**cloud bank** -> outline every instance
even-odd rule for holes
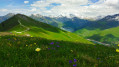
[[[26,14],[33,14],[31,13],[38,14],[36,13],[43,15],[48,15],[59,16],[57,15],[69,16],[69,14],[73,14],[79,17],[85,18],[88,17],[90,17],[103,16],[115,14],[119,13],[119,0],[38,0],[40,1],[36,1],[31,4],[30,5],[28,8],[29,9],[21,9],[23,10],[17,9],[16,9],[17,11],[14,11],[16,12],[18,11],[20,14],[20,12]],[[29,3],[29,1],[24,1],[24,3]],[[3,10],[1,11],[5,11],[7,10]],[[10,11],[8,10],[8,12],[12,12]],[[19,11],[17,10],[21,10]]]

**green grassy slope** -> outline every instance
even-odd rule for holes
[[[29,35],[35,37],[40,37],[52,40],[61,40],[68,41],[79,42],[84,43],[88,44],[87,43],[91,44],[92,43],[79,36],[73,33],[67,32],[58,28],[52,26],[45,23],[39,22],[32,19],[24,15],[18,14],[13,17],[7,20],[1,24],[0,25],[0,31],[7,32],[11,32],[18,35],[27,35],[25,36]],[[29,28],[29,30],[26,29]],[[21,23],[22,25],[19,24]],[[28,31],[25,31],[26,30]],[[26,32],[23,32],[24,31]]]
[[[107,40],[108,44],[110,42],[115,44],[119,44],[119,25],[118,27],[110,28],[99,32],[99,36],[102,37],[101,40],[106,42]]]
[[[85,28],[78,30],[73,33],[75,33],[81,36],[86,38],[94,35],[94,34],[98,34],[101,30],[99,29],[89,30]]]
[[[119,42],[119,33],[118,35],[119,31],[119,26],[117,27],[115,27],[103,30],[97,29],[92,30],[84,29],[79,30],[75,32],[77,34],[83,37],[88,38],[94,39],[99,41],[107,43],[118,44]]]
[[[114,48],[108,47],[101,45],[94,45],[90,44],[76,43],[65,41],[48,40],[37,37],[25,37],[7,36],[1,36],[0,39],[0,67],[73,67],[74,64],[77,64],[77,67],[118,67],[119,65],[119,53],[116,52]],[[37,48],[41,48],[41,51],[37,52],[34,50]],[[70,60],[72,60],[72,63],[69,63]],[[74,62],[74,60],[75,59],[78,61]],[[53,44],[50,44],[51,43]]]
[[[119,47],[114,48],[101,45],[91,45],[94,44],[81,37],[73,33],[69,32],[67,32],[58,28],[54,27],[44,23],[36,21],[26,16],[19,14],[18,14],[13,17],[7,20],[0,24],[0,58],[0,67],[73,67],[74,64],[78,66],[76,67],[118,67],[119,65],[119,61],[118,56],[119,58],[119,52],[118,54],[115,50]],[[37,52],[36,53],[35,49],[40,47],[41,51]],[[7,35],[9,36],[2,36],[2,34]],[[72,60],[72,64],[68,62]],[[75,59],[78,61],[74,62],[74,60]],[[13,34],[15,34],[14,36],[10,36]],[[8,32],[13,32],[11,33],[6,33]],[[26,35],[30,35],[29,37]]]
[[[100,35],[103,36],[110,34],[111,34],[116,37],[119,37],[119,26],[117,27],[111,28],[104,30],[100,32]]]

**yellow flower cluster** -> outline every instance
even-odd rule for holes
[[[119,47],[119,43],[117,46]]]
[[[35,51],[39,52],[41,49],[40,48],[36,48]]]
[[[116,49],[116,52],[119,52],[119,49]]]

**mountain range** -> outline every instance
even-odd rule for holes
[[[85,43],[92,43],[90,42],[87,40],[86,40],[83,38],[73,33],[65,31],[56,27],[52,26],[42,22],[37,21],[27,16],[21,14],[17,14],[5,21],[0,24],[0,31],[3,32],[9,32],[19,35],[29,36],[38,37],[44,38],[52,40],[58,40],[71,41]]]
[[[119,38],[119,34],[118,36],[119,29],[118,31],[119,27],[119,17],[118,19],[119,15],[119,14],[114,14],[116,15],[110,15],[103,18],[99,20],[91,22],[90,24],[83,28],[76,31],[74,32],[77,34],[86,38],[89,38],[102,42],[114,44],[118,44],[119,42],[118,43]]]
[[[64,17],[54,18],[53,16],[52,18],[40,16],[43,22],[34,19],[29,16],[28,16],[21,14],[16,14],[14,15],[0,23],[0,58],[1,56],[0,62],[0,66],[3,67],[50,67],[70,67],[74,66],[81,67],[117,67],[119,66],[118,62],[119,62],[118,56],[119,58],[119,45],[115,45],[115,47],[109,46],[100,45],[99,42],[95,44],[92,42],[98,42],[94,40],[97,40],[101,42],[112,42],[116,43],[118,40],[119,34],[118,36],[119,30],[119,25],[115,26],[115,24],[111,27],[108,25],[106,25],[109,21],[107,22],[106,18],[105,20],[105,24],[104,25],[110,27],[105,27],[103,26],[102,28],[98,26],[98,24],[103,25],[102,23],[104,23],[100,20],[95,21],[86,20],[75,17],[70,18]],[[52,23],[56,23],[58,24],[58,28],[57,26],[49,25]],[[72,32],[64,31],[69,29],[66,29],[66,28],[73,29]],[[58,21],[60,21],[59,22],[51,22],[52,20],[50,19],[54,19]],[[58,29],[59,25],[60,22],[62,23],[61,29],[59,27]],[[117,20],[113,22],[115,23],[119,22]],[[110,19],[110,23],[112,23],[111,21],[113,20],[111,20]],[[65,30],[61,30],[64,29],[65,28]],[[88,35],[91,34],[91,36]],[[45,22],[47,21],[48,23]]]
[[[69,18],[64,16],[56,17],[46,17],[42,16],[41,18],[41,16],[37,16],[37,19],[35,18],[33,19],[37,20],[41,21],[40,19],[42,18],[47,19],[47,20],[48,23],[49,21],[51,22],[47,24],[49,24],[67,31],[73,32],[83,37],[92,39],[102,42],[112,44],[118,44],[118,40],[119,40],[117,33],[118,34],[119,18],[119,14],[114,14],[116,15],[110,15],[100,18],[99,16],[99,18],[95,20],[87,19],[82,19],[78,17],[70,15],[72,16]],[[47,21],[44,21],[42,22],[46,22]],[[36,17],[35,14],[34,17]],[[33,17],[32,15],[31,17]],[[112,32],[114,33],[111,33]]]
[[[0,16],[0,23],[6,20],[15,15],[16,14],[10,13],[4,16]]]
[[[67,31],[73,32],[85,38],[88,38],[96,40],[101,42],[117,44],[119,39],[117,34],[118,34],[119,18],[119,14],[105,16],[105,17],[97,19],[98,20],[93,20],[87,19],[89,20],[85,19],[82,19],[71,14],[70,17],[62,16],[62,15],[57,17],[47,16],[43,16],[39,14],[33,14],[28,17],[30,17],[38,21],[40,21],[51,25]],[[1,20],[4,21],[9,18],[13,16],[15,14],[9,13],[11,14],[8,14],[2,17],[2,18],[6,18]]]
[[[83,27],[87,24],[85,23],[91,22],[85,19],[81,19],[71,14],[70,17],[63,16],[61,15],[57,17],[43,16],[38,14],[34,15],[32,14],[30,17],[36,20],[41,21],[48,24],[52,25],[56,27],[58,27],[64,30],[72,32],[77,30],[75,29],[78,29]]]

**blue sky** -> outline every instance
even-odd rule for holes
[[[89,0],[94,3],[95,3],[99,1],[100,0]]]
[[[0,5],[1,7],[0,8],[13,8],[14,10],[15,6],[17,8],[29,8],[29,6],[33,3],[37,1],[41,1],[40,0],[26,0],[29,1],[29,3],[25,4],[24,1],[27,1],[25,0],[0,0]],[[61,4],[59,3],[51,3],[52,6],[48,6],[46,7],[48,10],[55,6],[57,6]]]
[[[50,6],[47,6],[46,9],[49,10],[56,6],[62,5],[59,3],[51,3]]]
[[[25,1],[27,1],[25,0],[0,0],[0,5],[1,7],[0,8],[6,8],[10,5],[15,6],[21,6],[25,5],[24,2]],[[26,5],[29,5],[33,3],[33,2],[40,1],[40,0],[26,0],[28,1],[30,2]],[[98,2],[100,0],[88,0],[94,3]],[[60,3],[56,4],[58,3],[52,3],[53,7],[54,6],[60,5]],[[23,8],[25,7],[20,7]],[[50,6],[49,8],[51,8]]]
[[[22,6],[27,4],[24,3],[25,0],[0,0],[0,5],[1,7],[0,8],[11,8],[9,7],[13,8],[11,7],[15,6],[20,8],[24,8],[25,6],[24,7]],[[29,3],[27,5],[29,5],[33,3],[35,1],[39,1],[37,0],[26,0],[29,1]]]
[[[69,14],[73,14],[80,17],[93,17],[102,15],[106,15],[119,13],[119,0],[0,0],[0,15],[4,15],[8,13],[22,13],[27,15],[34,14],[50,15],[57,16],[63,14],[61,15],[68,16]]]

